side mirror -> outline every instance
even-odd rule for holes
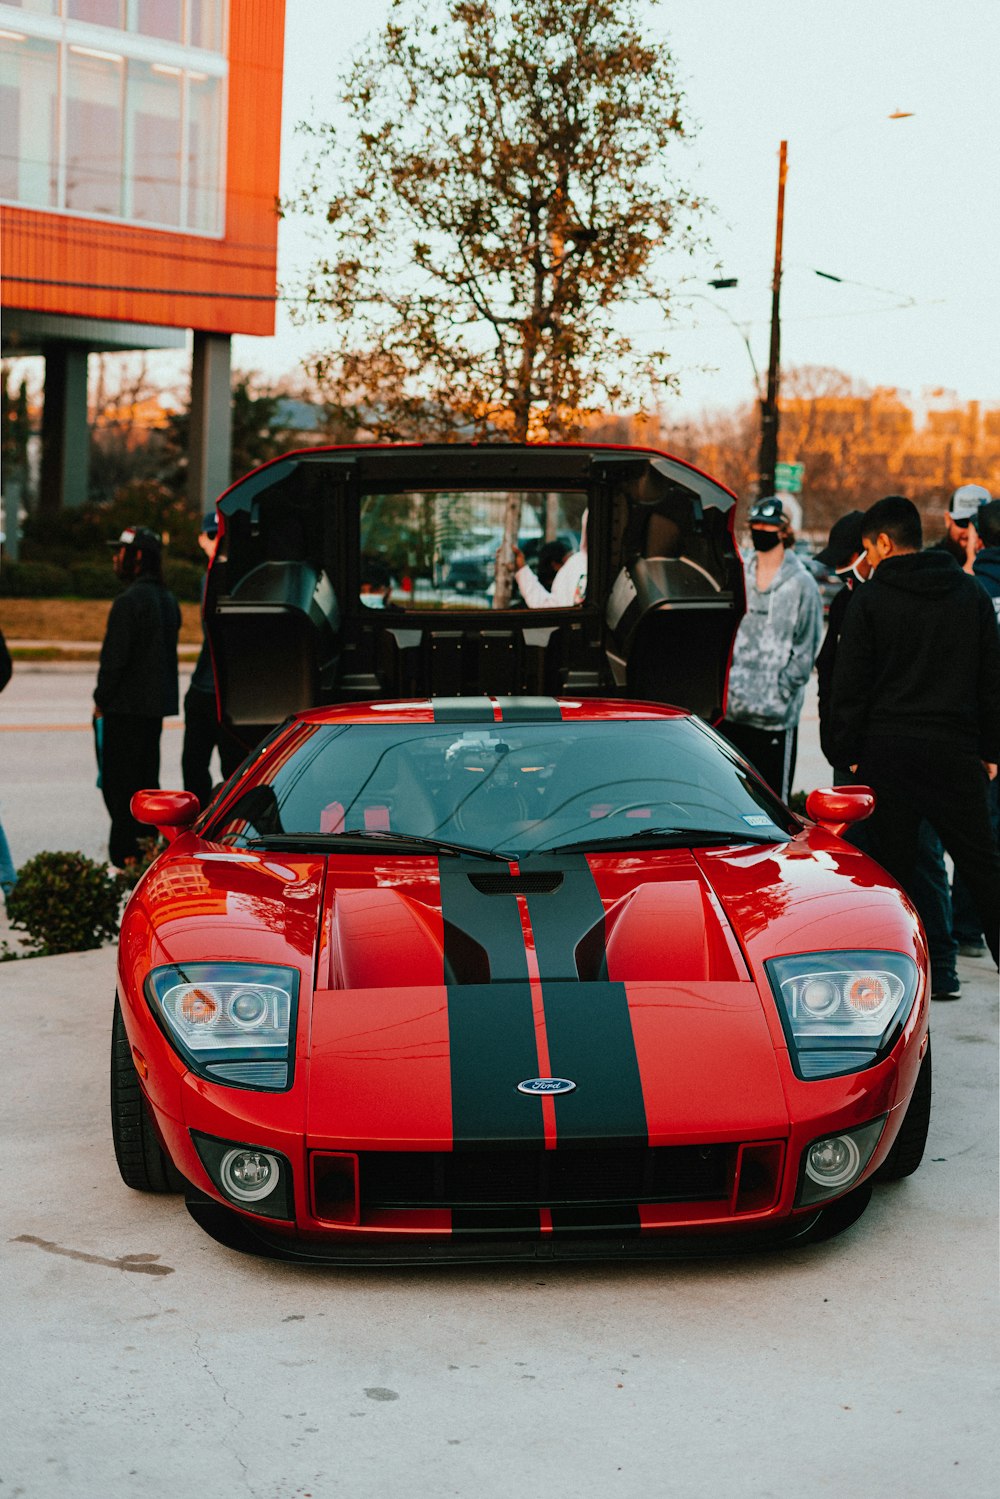
[[[806,813],[808,817],[839,837],[847,826],[870,816],[875,807],[876,797],[870,787],[859,785],[851,785],[824,789],[816,789],[809,793],[806,802]]]
[[[170,842],[195,821],[201,810],[198,798],[192,793],[186,791],[150,789],[137,791],[131,798],[130,807],[132,815],[138,822],[152,826]]]

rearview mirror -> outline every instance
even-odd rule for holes
[[[816,789],[809,793],[806,802],[806,815],[814,821],[836,835],[841,835],[847,826],[870,816],[875,807],[876,797],[870,787],[859,785],[851,785],[824,789]]]
[[[193,793],[180,790],[139,790],[131,797],[130,808],[132,815],[138,822],[152,826],[170,841],[195,821],[201,810],[199,800]]]

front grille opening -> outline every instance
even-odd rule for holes
[[[318,1219],[334,1223],[355,1224],[359,1223],[358,1194],[358,1158],[355,1154],[314,1152],[311,1158],[312,1207],[314,1216]]]
[[[733,1188],[737,1147],[732,1145],[646,1148],[633,1147],[537,1149],[491,1148],[451,1152],[364,1152],[359,1155],[359,1186],[361,1213],[426,1208],[505,1210],[512,1208],[601,1207],[730,1199]]]
[[[772,1205],[777,1197],[781,1179],[784,1150],[782,1142],[769,1142],[760,1144],[745,1145],[740,1148],[737,1175],[737,1189],[734,1207],[736,1213],[763,1211]]]
[[[487,895],[532,894],[541,894],[552,893],[562,885],[564,876],[560,871],[539,871],[513,875],[509,873],[501,874],[468,875],[469,880],[478,892]]]

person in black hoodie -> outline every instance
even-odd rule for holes
[[[974,899],[994,961],[1000,960],[1000,860],[990,831],[987,789],[1000,761],[1000,640],[991,603],[984,590],[943,551],[921,552],[922,530],[917,508],[902,496],[890,496],[874,504],[863,516],[862,533],[873,578],[853,599],[840,636],[833,683],[832,730],[837,763],[849,765],[876,792],[876,806],[868,827],[870,852],[906,890],[912,880],[921,818],[933,825]]]
[[[818,682],[818,705],[821,749],[834,771],[834,779],[837,784],[847,784],[853,779],[846,766],[838,765],[833,758],[833,746],[831,730],[831,700],[837,649],[846,611],[855,590],[868,579],[870,571],[861,534],[862,512],[854,509],[836,521],[831,529],[826,547],[816,555],[816,560],[841,578],[843,585],[831,601],[827,616],[827,630],[815,664]]]
[[[139,857],[139,838],[150,835],[131,815],[130,802],[135,790],[158,788],[160,741],[163,718],[178,712],[178,669],[177,644],[180,625],[180,606],[163,583],[161,539],[144,527],[128,527],[112,542],[114,571],[127,586],[112,605],[102,646],[94,702],[95,732],[99,734],[102,794],[111,819],[109,855],[112,864],[119,867]]]

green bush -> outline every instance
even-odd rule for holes
[[[72,562],[68,568],[70,580],[69,592],[75,597],[89,599],[111,599],[120,591],[120,585],[114,572],[109,554],[102,558],[94,559],[90,558]]]
[[[69,572],[64,568],[48,562],[17,561],[6,563],[0,573],[0,596],[42,598],[64,596],[72,590]]]
[[[205,572],[205,565],[168,557],[164,561],[164,579],[167,586],[180,602],[200,602],[202,585]]]
[[[7,898],[7,913],[12,928],[27,933],[32,942],[25,956],[44,956],[96,948],[117,937],[124,886],[121,878],[79,852],[41,852],[19,868],[17,884]]]
[[[789,798],[787,804],[792,811],[802,816],[806,816],[806,805],[807,793],[803,791],[794,791]]]

